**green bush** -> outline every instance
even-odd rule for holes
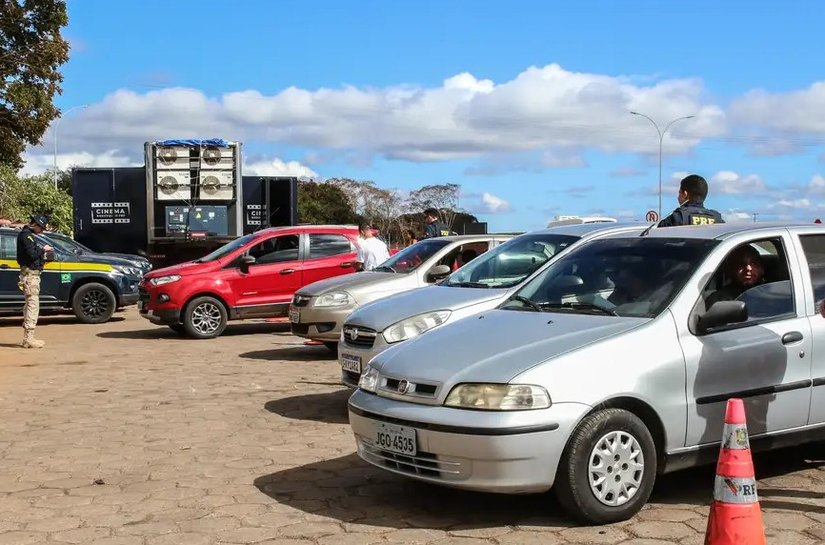
[[[3,164],[0,168],[0,217],[5,217],[14,221],[27,222],[32,214],[41,213],[50,216],[50,227],[67,234],[71,235],[73,230],[72,198],[65,190],[54,187],[51,175],[47,174],[32,176],[19,176],[14,168]]]

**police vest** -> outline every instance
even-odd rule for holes
[[[723,222],[719,213],[715,211],[699,206],[686,206],[681,209],[684,225],[706,225],[719,223]]]

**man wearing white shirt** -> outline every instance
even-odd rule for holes
[[[389,259],[389,252],[385,243],[373,235],[371,225],[366,222],[360,222],[359,229],[361,238],[358,243],[358,248],[356,260],[356,270],[372,270],[377,266]]]

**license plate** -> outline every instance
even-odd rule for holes
[[[289,313],[289,321],[292,323],[300,323],[300,311],[294,310],[290,310]]]
[[[410,456],[415,456],[417,453],[416,434],[414,429],[385,423],[378,423],[377,425],[374,446],[381,449],[399,454]]]
[[[352,372],[361,375],[361,357],[347,354],[341,354],[341,365],[343,370]]]

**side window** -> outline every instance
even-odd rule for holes
[[[320,258],[350,253],[355,251],[355,247],[346,236],[337,234],[309,234],[309,259]]]
[[[825,235],[804,235],[799,237],[808,263],[809,271],[814,292],[814,302],[821,301],[825,296]]]
[[[12,236],[6,236],[0,236],[0,259],[11,259],[16,260],[16,238]]]
[[[744,244],[733,249],[711,277],[703,292],[705,307],[709,308],[718,301],[731,301],[736,300],[745,302],[748,310],[748,321],[765,321],[795,315],[795,305],[793,287],[791,282],[785,248],[780,238],[771,238]]]
[[[256,259],[256,265],[278,263],[298,260],[299,250],[299,239],[297,235],[285,235],[268,239],[254,246],[250,249],[249,254]]]

